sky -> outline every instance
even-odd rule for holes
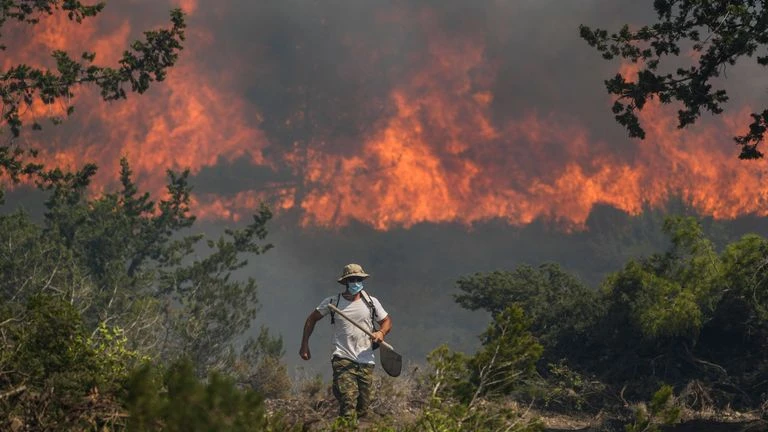
[[[79,91],[74,98],[76,113],[63,125],[21,135],[22,145],[40,148],[42,161],[72,167],[95,161],[100,168],[93,186],[96,192],[114,188],[121,156],[128,159],[142,189],[162,194],[166,170],[190,169],[200,229],[213,233],[246,222],[264,201],[276,212],[269,239],[276,249],[253,259],[243,274],[258,281],[263,305],[258,323],[284,336],[289,365],[323,373],[328,359],[330,331],[322,321],[313,340],[314,360],[301,364],[296,355],[303,320],[317,303],[340,288],[335,282],[344,264],[358,261],[372,276],[367,287],[389,310],[395,323],[392,342],[416,363],[440,342],[471,351],[489,318],[483,313],[464,311],[452,302],[456,279],[465,274],[557,261],[595,286],[624,259],[665,246],[652,223],[647,241],[606,252],[606,235],[627,235],[628,226],[649,212],[660,212],[678,198],[686,211],[760,231],[766,211],[765,161],[742,162],[731,137],[745,130],[749,114],[767,103],[762,70],[746,62],[730,69],[723,84],[732,96],[723,115],[705,119],[683,131],[676,129],[675,107],[650,104],[640,115],[648,135],[644,141],[630,139],[609,113],[612,101],[602,82],[619,72],[633,74],[638,65],[605,61],[577,35],[580,24],[611,29],[654,19],[651,1],[621,0],[328,0],[124,0],[108,2],[101,16],[78,25],[59,17],[44,18],[36,28],[12,28],[2,36],[14,42],[0,62],[4,69],[18,61],[49,67],[51,50],[95,51],[97,63],[111,65],[142,31],[167,24],[169,9],[182,6],[188,17],[187,39],[178,64],[144,95],[105,104],[90,90]],[[56,115],[58,107],[35,107],[28,116]]]

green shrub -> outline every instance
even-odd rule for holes
[[[128,375],[128,368],[136,359],[136,354],[126,349],[119,329],[103,327],[93,337],[86,332],[80,314],[72,305],[60,297],[44,294],[37,294],[28,298],[25,305],[4,303],[0,312],[0,321],[4,322],[0,366],[5,372],[0,379],[0,389],[4,392],[13,392],[14,396],[0,400],[0,416],[32,430],[63,430],[96,429],[107,424],[119,424],[120,405],[116,393],[123,385]],[[9,424],[0,423],[0,427],[9,427]]]
[[[548,367],[546,381],[541,384],[545,408],[552,408],[581,411],[588,408],[594,410],[602,408],[605,404],[604,396],[606,388],[605,384],[596,379],[591,379],[568,366],[564,360],[557,363],[550,363]]]
[[[472,406],[455,402],[436,399],[432,399],[429,404],[422,412],[418,419],[412,424],[403,429],[408,432],[461,432],[465,431],[486,432],[504,431],[517,432],[537,432],[543,430],[543,425],[537,420],[524,419],[518,411],[504,402],[484,400]]]
[[[212,431],[281,431],[290,429],[277,419],[270,419],[265,408],[263,397],[252,389],[238,389],[233,380],[218,373],[211,373],[207,382],[199,381],[193,364],[186,359],[173,364],[166,370],[150,365],[143,366],[134,373],[128,384],[126,401],[129,414],[128,431],[156,431],[179,432]]]
[[[659,432],[659,425],[670,425],[679,422],[681,410],[677,400],[674,395],[672,387],[668,385],[662,385],[659,389],[653,396],[648,407],[642,405],[635,410],[635,419],[632,424],[628,424],[625,428],[627,432]]]

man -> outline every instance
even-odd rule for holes
[[[304,324],[303,335],[299,353],[302,359],[310,360],[309,338],[314,329],[316,322],[330,313],[333,327],[333,337],[334,349],[332,355],[333,383],[333,392],[339,403],[340,417],[352,417],[356,414],[358,418],[366,416],[370,405],[374,366],[375,364],[373,343],[381,342],[391,329],[391,319],[378,300],[363,291],[363,281],[369,277],[358,264],[348,264],[343,268],[342,276],[336,281],[345,286],[345,291],[324,299],[316,309],[310,313]],[[372,332],[372,338],[342,317],[332,312],[328,306],[331,302],[348,317]],[[374,319],[379,325],[379,329],[374,331]]]

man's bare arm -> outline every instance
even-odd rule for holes
[[[314,329],[316,322],[323,318],[323,316],[319,311],[315,310],[307,317],[304,325],[301,346],[299,353],[301,358],[308,361],[311,357],[311,353],[309,349],[309,339]]]
[[[387,334],[391,331],[392,325],[392,319],[388,316],[382,320],[378,322],[380,326],[379,330],[373,333],[373,342],[381,342]]]

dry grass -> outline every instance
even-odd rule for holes
[[[280,415],[290,424],[300,430],[313,431],[329,430],[338,415],[338,404],[332,393],[331,383],[325,380],[319,375],[300,375],[293,381],[291,398],[269,399],[266,402],[269,414]],[[377,428],[384,425],[396,429],[411,422],[418,416],[426,401],[426,395],[419,384],[422,380],[418,367],[412,366],[404,369],[400,377],[394,378],[387,375],[379,368],[375,369],[374,380],[373,401],[371,407],[371,419],[366,419],[366,423],[375,424]]]
[[[358,430],[382,431],[387,430],[403,430],[414,424],[427,406],[430,392],[423,373],[415,365],[404,369],[403,374],[396,378],[388,377],[377,367],[374,379],[374,401],[371,407],[372,414]],[[267,405],[270,413],[280,413],[287,422],[298,430],[309,431],[332,431],[338,412],[338,404],[332,394],[331,383],[323,380],[321,376],[304,376],[294,380],[292,394],[290,398],[268,400]],[[521,421],[539,421],[547,431],[580,431],[623,430],[622,418],[630,415],[636,404],[627,404],[621,414],[608,410],[589,413],[576,411],[548,410],[537,404],[523,403],[510,399],[499,403],[521,415]],[[689,387],[682,391],[677,397],[682,404],[681,421],[685,423],[680,430],[688,430],[686,425],[731,423],[750,424],[761,421],[762,412],[740,412],[729,408],[715,409],[707,388],[692,383]]]

